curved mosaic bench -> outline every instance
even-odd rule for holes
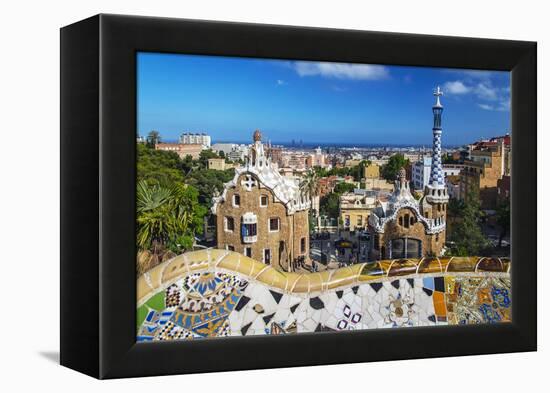
[[[316,273],[285,273],[238,253],[215,249],[209,249],[182,254],[156,267],[140,277],[137,282],[138,341],[198,338],[216,336],[262,334],[283,334],[304,332],[471,323],[489,323],[510,321],[511,311],[510,279],[509,272],[511,264],[508,258],[457,257],[390,260],[359,264],[344,268]]]

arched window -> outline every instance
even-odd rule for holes
[[[399,225],[402,226],[403,226],[403,218],[404,217],[400,216],[398,222],[399,220]]]
[[[409,219],[410,217],[408,213],[406,213],[404,217],[404,226],[405,228],[409,228],[409,223],[410,225]]]

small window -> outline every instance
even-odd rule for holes
[[[270,264],[271,262],[271,254],[270,249],[264,249],[263,261],[266,264]]]
[[[404,219],[404,226],[405,228],[409,228],[410,221],[409,220],[409,214],[407,214],[409,213],[405,214]]]
[[[358,216],[357,219],[357,226],[361,227],[363,225],[362,220],[362,216]]]
[[[246,256],[251,258],[252,256],[252,248],[250,247],[245,247],[245,254],[244,252],[245,256]]]
[[[403,226],[403,218],[401,215],[398,220],[400,226]]]
[[[256,223],[250,224],[244,224],[243,222],[241,230],[243,238],[244,237],[248,237],[257,236],[257,225]]]
[[[301,237],[300,246],[300,251],[303,255],[306,251],[306,239],[304,236],[302,239]]]
[[[268,203],[268,199],[267,195],[261,195],[260,198],[260,206],[263,207],[267,207]]]
[[[232,217],[225,217],[225,231],[232,232],[233,232],[235,227],[234,222],[234,218]]]
[[[235,250],[234,246],[230,245],[226,245],[226,249],[230,251],[235,251]]]
[[[279,231],[280,225],[280,219],[277,217],[271,217],[269,221],[269,231],[274,232]]]
[[[236,194],[234,195],[233,196],[233,206],[237,207],[240,206],[240,195]]]

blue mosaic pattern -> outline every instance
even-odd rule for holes
[[[432,184],[436,184],[444,186],[445,180],[442,166],[441,151],[441,137],[442,131],[434,129],[432,159],[431,171],[430,182]]]

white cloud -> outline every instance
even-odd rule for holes
[[[286,81],[279,79],[276,82],[277,86],[281,86],[289,84]]]
[[[476,80],[481,81],[479,80],[487,81],[491,80],[491,78],[500,73],[502,73],[498,71],[482,70],[457,69],[447,69],[442,71],[445,73],[459,75],[463,78],[471,81]]]
[[[509,87],[495,87],[491,80],[475,81],[471,79],[444,82],[443,86],[444,92],[450,95],[463,95],[470,94],[482,102],[477,104],[480,109],[493,111],[509,111],[510,107],[510,91]]]
[[[445,93],[452,94],[458,94],[456,95],[465,94],[471,92],[471,87],[466,86],[462,81],[456,80],[458,81],[451,81],[447,82],[443,85],[443,89]]]
[[[294,62],[293,67],[300,77],[315,76],[319,76],[338,79],[359,80],[377,80],[389,78],[389,72],[386,67],[378,65],[356,64],[321,62],[300,62]]]
[[[488,104],[478,103],[478,107],[479,107],[484,110],[495,111],[499,111],[503,112],[511,110],[510,109],[510,101],[508,100],[502,100],[504,101],[500,101],[497,105],[492,105]]]
[[[498,90],[490,85],[491,84],[479,83],[475,88],[474,90],[476,95],[481,99],[492,101],[498,100],[499,97]]]
[[[494,110],[494,107],[492,105],[484,104],[478,104],[478,105],[481,109],[488,110]]]

